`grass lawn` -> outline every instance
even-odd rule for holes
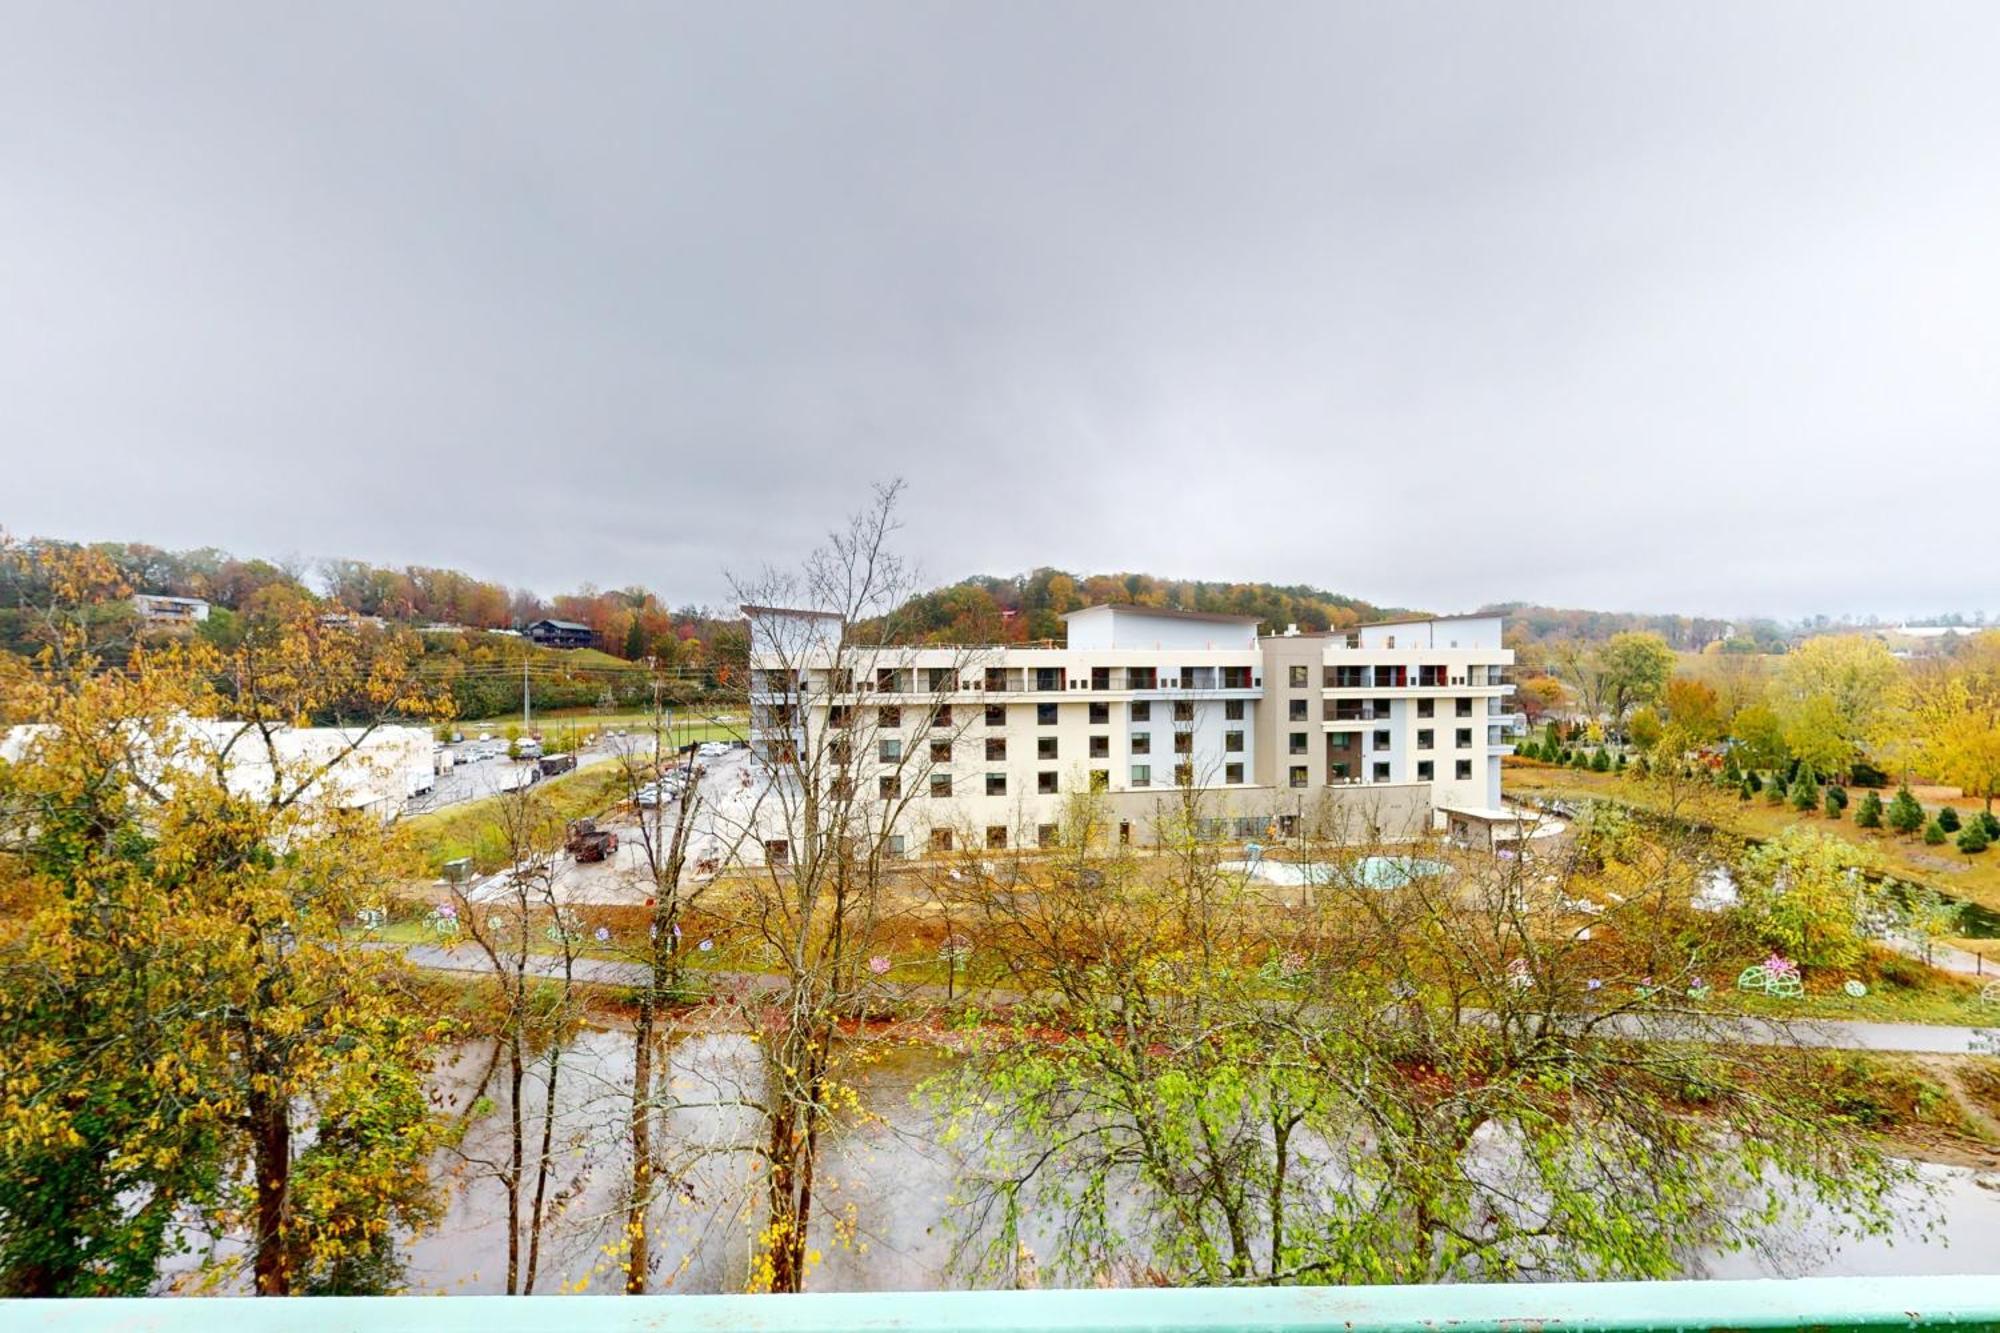
[[[531,728],[545,735],[562,734],[582,735],[620,729],[629,733],[650,732],[654,719],[648,710],[612,711],[583,709],[573,710],[535,711]],[[722,711],[701,714],[689,709],[674,712],[670,734],[675,743],[715,740],[728,741],[742,738],[745,730],[743,716]],[[485,719],[456,721],[450,725],[470,738],[489,732],[495,737],[506,737],[508,727],[520,727],[518,714]]]
[[[419,849],[431,874],[440,873],[445,862],[469,856],[482,874],[503,868],[511,860],[497,814],[503,802],[514,798],[513,793],[502,793],[401,820],[400,830]],[[563,821],[600,814],[626,797],[628,780],[622,764],[614,762],[593,765],[564,776],[543,781],[530,789],[539,800],[546,802],[553,816]]]
[[[1771,805],[1760,795],[1747,803],[1721,791],[1702,804],[1699,817],[1736,836],[1768,839],[1799,823],[1815,825],[1826,832],[1875,851],[1893,877],[1930,885],[1939,891],[2000,912],[2000,848],[1969,858],[1950,846],[1927,847],[1920,837],[1859,828],[1852,823],[1852,808],[1845,819],[1828,820],[1821,814],[1802,814],[1785,805]],[[1547,798],[1597,797],[1619,801],[1642,809],[1660,809],[1644,779],[1555,766],[1511,757],[1505,761],[1504,787],[1516,794]]]

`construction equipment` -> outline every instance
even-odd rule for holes
[[[617,851],[618,839],[616,832],[599,829],[594,819],[582,818],[569,823],[567,827],[566,849],[578,863],[600,862]]]

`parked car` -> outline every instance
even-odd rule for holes
[[[526,740],[519,743],[517,754],[521,759],[539,759],[543,752],[539,741]]]

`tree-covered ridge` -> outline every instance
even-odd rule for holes
[[[982,643],[1062,640],[1064,613],[1102,604],[1130,604],[1183,611],[1257,616],[1266,632],[1296,624],[1302,633],[1339,629],[1404,613],[1398,608],[1381,608],[1364,600],[1305,585],[1170,579],[1142,573],[1075,574],[1043,566],[1027,574],[1008,577],[976,576],[914,597],[900,612],[914,636],[935,642]]]

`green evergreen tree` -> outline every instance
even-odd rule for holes
[[[1877,792],[1869,790],[1864,795],[1856,811],[1855,822],[1858,827],[1873,829],[1880,829],[1883,825],[1883,805]]]
[[[1850,799],[1848,793],[1844,787],[1836,784],[1829,784],[1825,790],[1827,798],[1836,801],[1841,810],[1845,811],[1849,807]]]
[[[1778,776],[1774,773],[1771,779],[1766,785],[1764,789],[1767,804],[1774,806],[1782,806],[1787,798],[1787,793],[1784,785]]]
[[[1791,789],[1790,798],[1793,809],[1802,812],[1811,811],[1819,805],[1821,795],[1809,769],[1801,769]]]
[[[1751,776],[1746,776],[1739,782],[1738,791],[1740,800],[1746,803],[1753,799],[1755,789],[1751,784]]]
[[[1936,816],[1938,824],[1948,833],[1957,833],[1961,827],[1961,820],[1955,808],[1948,805],[1941,808]]]
[[[1594,751],[1589,765],[1592,771],[1603,773],[1610,771],[1611,765],[1607,753],[1604,749],[1600,748]]]
[[[1758,773],[1754,769],[1746,772],[1743,781],[1748,790],[1754,794],[1762,791],[1764,784]]]
[[[1887,820],[1889,827],[1900,833],[1907,834],[1915,832],[1924,825],[1924,815],[1922,807],[1916,800],[1907,786],[1902,786],[1888,807]]]
[[[1956,839],[1956,846],[1963,853],[1969,856],[1981,853],[1987,849],[1989,842],[1982,822],[1976,820],[1966,824]]]
[[[1829,787],[1824,793],[1823,808],[1826,817],[1831,820],[1840,820],[1845,804],[1836,797],[1839,789]]]
[[[1627,768],[1628,762],[1627,756],[1621,751],[1617,758],[1614,766],[1617,771],[1622,772]]]
[[[2000,817],[1991,811],[1981,811],[1977,817],[1977,821],[1986,835],[1989,844],[2000,840]]]
[[[1948,836],[1937,820],[1933,819],[1923,827],[1923,840],[1926,845],[1935,846],[1945,844]]]
[[[1723,778],[1733,784],[1740,782],[1742,774],[1736,758],[1734,747],[1725,752],[1722,774]]]

